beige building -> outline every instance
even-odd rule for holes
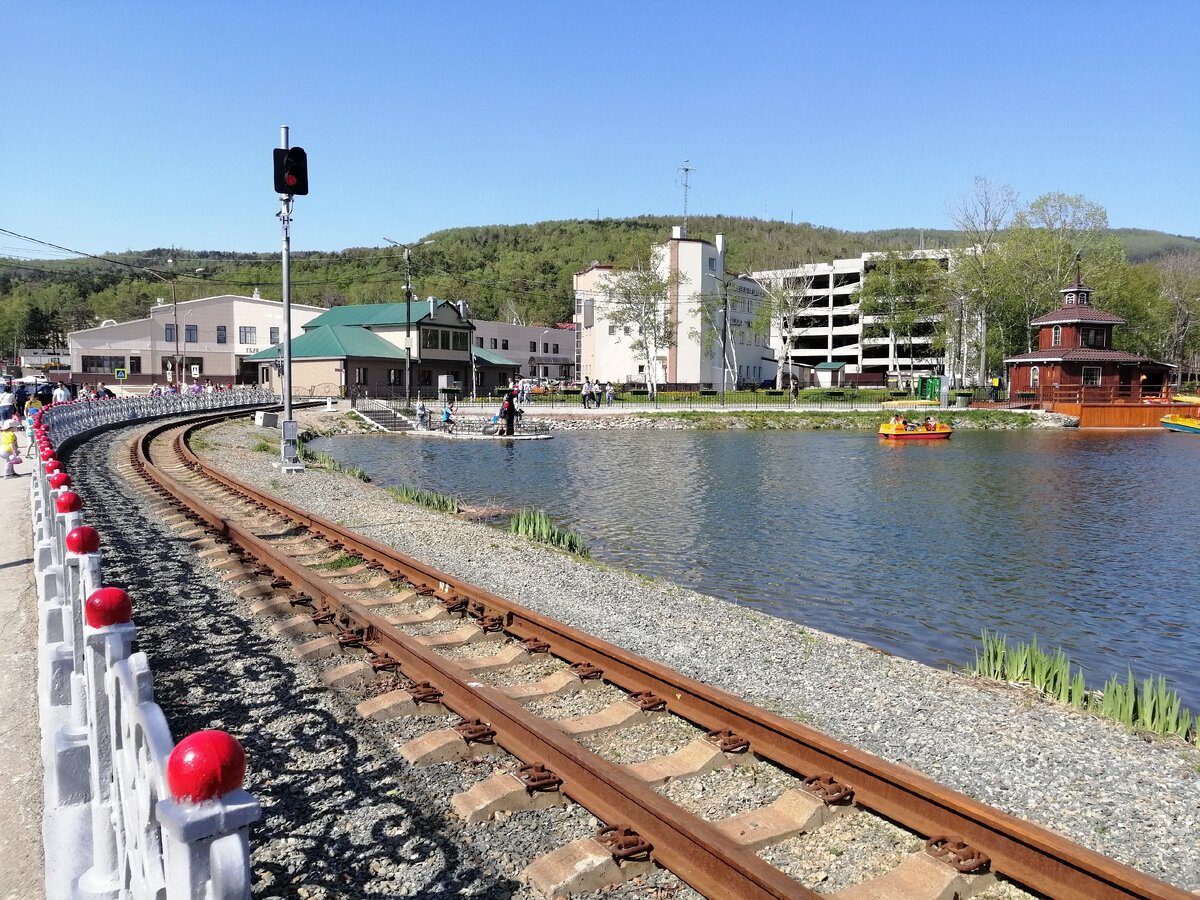
[[[574,275],[575,317],[578,356],[577,377],[629,385],[653,382],[662,387],[683,389],[733,387],[740,384],[755,385],[775,377],[776,357],[768,334],[753,326],[764,291],[751,277],[726,275],[724,235],[717,235],[715,243],[687,238],[683,227],[675,227],[671,239],[652,248],[651,259],[657,275],[664,280],[677,276],[665,299],[661,313],[674,323],[675,341],[655,352],[649,373],[644,354],[631,346],[637,339],[636,326],[613,321],[614,306],[608,291],[623,272],[611,266],[595,263]]]
[[[125,386],[164,384],[176,380],[177,370],[182,368],[182,382],[209,380],[225,384],[259,382],[258,365],[245,362],[248,357],[284,339],[283,304],[279,301],[231,295],[223,295],[174,303],[159,301],[147,318],[121,323],[112,322],[68,334],[72,380],[115,382],[118,370],[125,371]],[[327,310],[319,307],[291,304],[292,334],[299,335],[306,323]]]

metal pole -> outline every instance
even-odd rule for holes
[[[293,199],[291,195],[281,195],[281,209],[279,215],[282,227],[282,251],[281,255],[282,271],[283,333],[283,371],[281,389],[283,397],[283,419],[289,422],[292,418],[291,388],[292,384],[291,362],[290,293],[290,232],[291,210]],[[281,149],[289,150],[289,129],[287,125],[281,125]]]
[[[963,346],[963,319],[965,315],[965,295],[960,295],[957,335],[954,360],[953,359],[955,387],[962,389],[965,376],[965,354]]]
[[[411,303],[412,299],[411,276],[411,248],[405,245],[404,250],[405,272],[405,343],[405,406],[411,405],[411,359],[412,355],[411,338]]]
[[[175,346],[175,377],[177,389],[182,390],[183,383],[182,372],[182,357],[180,351],[180,339],[176,289],[176,285],[173,278],[171,282]]]
[[[724,407],[726,400],[726,387],[728,368],[728,341],[729,337],[728,316],[729,312],[728,299],[727,281],[722,277],[722,294],[723,310],[722,333],[722,377],[720,403]]]

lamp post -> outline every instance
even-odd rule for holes
[[[405,406],[411,402],[411,361],[412,357],[411,314],[412,289],[411,284],[411,253],[414,248],[433,244],[433,240],[422,241],[415,244],[405,245],[385,237],[384,240],[396,247],[400,247],[404,252],[405,274],[405,348],[406,352],[405,365]]]

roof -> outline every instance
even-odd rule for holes
[[[833,362],[827,361],[819,363],[815,367],[816,370],[835,370],[845,368],[845,362]]]
[[[482,363],[507,367],[519,367],[519,364],[505,356],[498,353],[492,352],[479,347],[473,347],[472,351],[475,358]]]
[[[1033,319],[1030,324],[1035,326],[1084,322],[1100,324],[1122,325],[1126,324],[1126,320],[1114,314],[1088,306],[1068,305],[1054,311]]]
[[[1155,362],[1151,358],[1122,351],[1087,348],[1071,348],[1067,349],[1053,348],[1054,349],[1041,350],[1006,358],[1004,362],[1092,362],[1092,361],[1125,363],[1130,364]]]
[[[411,303],[360,304],[337,307],[328,310],[310,321],[305,327],[309,329],[324,326],[361,326],[365,327],[378,326],[403,325],[410,321],[414,323],[425,319],[429,314],[429,300],[415,300]],[[436,300],[438,306],[451,302],[446,300]]]
[[[291,359],[340,358],[356,357],[360,358],[405,359],[405,351],[365,328],[342,325],[326,325],[305,332],[291,341]],[[268,361],[282,356],[282,345],[275,345],[245,358],[249,361]]]

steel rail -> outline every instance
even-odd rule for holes
[[[405,578],[419,588],[447,596],[460,596],[503,616],[506,631],[519,638],[536,637],[549,643],[554,654],[568,660],[586,660],[603,668],[605,680],[630,691],[650,690],[667,701],[669,710],[707,729],[731,729],[751,742],[753,752],[801,775],[829,775],[854,790],[854,802],[926,835],[948,834],[989,855],[995,870],[1031,889],[1055,898],[1193,898],[1192,894],[1079,845],[1047,829],[1002,812],[937,783],[920,774],[844,744],[812,728],[777,716],[722,690],[709,686],[470,584],[393,549],[291,505],[221,471],[208,467],[180,440],[180,448],[193,468],[204,471],[209,477],[344,546],[350,552]]]
[[[211,507],[205,500],[159,470],[148,457],[149,439],[138,445],[139,468],[199,517],[321,606],[336,611],[341,627],[353,625],[362,630],[364,640],[398,661],[407,678],[432,682],[443,693],[441,703],[465,719],[484,718],[496,732],[495,743],[525,762],[540,762],[562,779],[561,792],[605,822],[630,827],[653,846],[653,859],[708,898],[816,898],[820,897],[729,838],[710,823],[669,802],[641,780],[594,753],[490,686],[481,684],[465,670],[396,629],[329,582],[277,552],[273,546]],[[189,462],[189,469],[197,469],[198,460]],[[170,429],[152,429],[149,435]]]

